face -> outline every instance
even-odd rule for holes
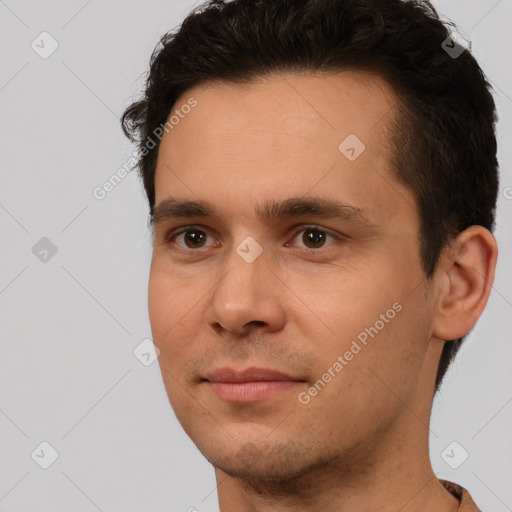
[[[160,350],[159,362],[169,400],[181,425],[209,461],[228,474],[249,478],[269,479],[304,474],[311,468],[332,463],[348,465],[404,423],[404,404],[413,408],[423,382],[433,385],[432,365],[428,366],[433,302],[421,267],[418,238],[419,220],[412,192],[395,179],[390,163],[391,137],[389,130],[396,100],[388,84],[374,75],[348,71],[336,74],[275,75],[248,85],[217,83],[199,86],[184,93],[172,110],[196,102],[161,140],[155,178],[155,239],[149,286],[149,311],[154,343]]]

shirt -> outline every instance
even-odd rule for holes
[[[441,479],[439,479],[442,485],[453,495],[459,500],[459,507],[456,512],[481,512],[481,510],[477,507],[468,491],[461,486],[452,482]]]

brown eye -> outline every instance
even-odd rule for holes
[[[204,232],[197,230],[188,230],[183,233],[185,245],[189,248],[193,248],[202,247],[204,244],[206,239],[206,235]]]
[[[210,236],[203,230],[193,227],[189,227],[182,229],[178,232],[174,231],[167,235],[165,242],[168,244],[174,244],[183,250],[195,249],[199,249],[208,247],[207,243]],[[213,239],[210,243],[210,247],[215,246],[215,242]]]
[[[306,247],[311,248],[318,248],[323,246],[326,240],[326,236],[325,232],[315,229],[305,229],[302,238],[302,240]]]
[[[304,226],[295,232],[292,244],[287,243],[286,246],[293,245],[303,249],[312,251],[326,248],[330,245],[344,241],[347,238],[340,234],[336,234],[315,226]],[[331,243],[327,242],[330,238]]]

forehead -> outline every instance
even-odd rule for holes
[[[216,82],[200,85],[185,92],[174,105],[172,115],[193,98],[197,105],[180,116],[179,122],[163,136],[159,150],[155,180],[156,205],[168,196],[205,200],[221,205],[232,205],[231,214],[249,215],[249,206],[265,199],[280,200],[313,192],[317,195],[327,195],[380,215],[379,209],[396,210],[401,206],[407,209],[414,203],[410,192],[395,179],[390,165],[392,143],[390,129],[397,99],[385,80],[376,75],[358,71],[345,71],[340,73],[281,74],[271,75],[249,84]]]

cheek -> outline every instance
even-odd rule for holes
[[[171,280],[165,273],[159,272],[157,267],[152,263],[149,279],[148,288],[148,309],[151,327],[155,343],[160,342],[166,330],[170,329],[172,320],[169,316],[169,312],[173,312],[176,300],[172,292]]]
[[[379,320],[379,315],[386,312],[396,301],[401,299],[401,290],[400,283],[390,278],[390,270],[386,268],[386,274],[382,271],[376,271],[377,265],[373,264],[365,267],[360,265],[349,268],[335,268],[327,272],[317,272],[302,276],[298,275],[290,279],[292,291],[297,299],[297,307],[303,303],[308,309],[308,318],[319,325],[324,325],[326,333],[343,344],[343,340],[347,340]],[[302,315],[297,315],[296,320],[301,323]]]
[[[190,356],[190,343],[188,342],[193,335],[192,329],[193,323],[198,323],[194,315],[195,310],[192,306],[197,300],[187,299],[179,281],[168,268],[164,268],[153,262],[151,268],[148,286],[148,309],[153,341],[160,351],[158,361],[167,394],[172,407],[177,413],[189,407],[187,395],[183,390],[182,373],[186,362]]]
[[[158,346],[163,356],[169,351],[171,341],[176,339],[176,334],[182,329],[181,322],[194,312],[192,311],[186,312],[190,309],[188,302],[184,296],[184,290],[177,281],[173,278],[173,274],[167,270],[160,268],[158,264],[152,263],[149,279],[148,288],[148,310],[154,344]]]
[[[343,364],[357,369],[353,376],[362,375],[364,379],[370,377],[372,368],[391,381],[406,380],[416,372],[424,354],[429,336],[429,317],[422,288],[416,284],[421,281],[421,274],[412,268],[406,273],[399,269],[396,262],[390,261],[358,267],[342,273],[311,277],[301,283],[299,279],[295,282],[294,291],[298,297],[307,297],[311,312],[306,316],[296,316],[303,333],[311,329],[305,323],[307,319],[317,325],[323,334],[322,349],[319,355],[322,366],[316,371],[328,371],[340,355],[345,360]],[[316,344],[313,338],[310,343]]]
[[[153,260],[150,273],[148,287],[148,309],[153,341],[160,351],[160,363],[174,375],[179,376],[185,362],[193,356],[193,352],[201,348],[197,346],[197,333],[204,324],[204,312],[206,293],[211,286],[196,277],[180,275],[168,266]]]
[[[382,306],[371,304],[368,311],[355,311],[354,315],[346,314],[339,315],[333,329],[337,333],[317,352],[320,356],[315,372],[315,385],[319,391],[316,398],[312,398],[305,412],[312,418],[321,418],[321,422],[349,437],[357,438],[373,430],[384,430],[391,424],[402,409],[404,403],[410,403],[420,374],[424,355],[425,330],[419,325],[417,316],[409,304],[401,304],[402,310],[389,309],[387,301],[383,301]],[[389,311],[394,311],[386,316],[387,323],[379,317]],[[327,419],[324,411],[329,411]]]
[[[192,305],[198,301],[197,280],[191,278],[185,279],[161,257],[154,257],[152,261],[149,278],[148,289],[148,307],[151,324],[154,331],[159,337],[166,334],[176,323],[176,329],[178,322],[188,316],[188,312],[193,313]]]

